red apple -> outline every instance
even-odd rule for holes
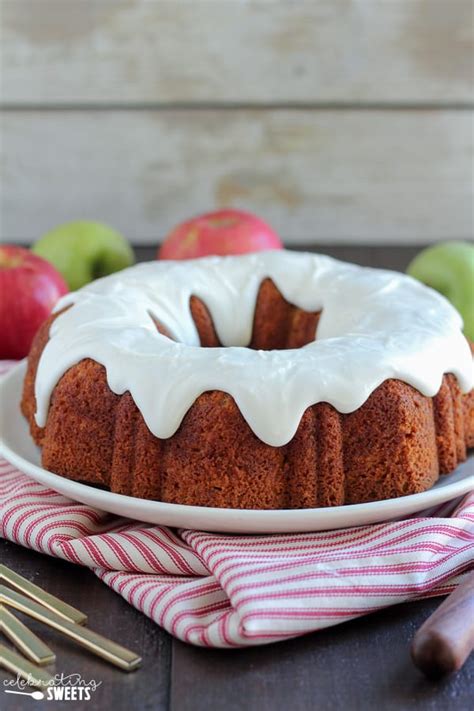
[[[62,277],[50,263],[24,248],[11,245],[0,246],[0,359],[20,359],[28,354],[33,338],[42,322],[47,318],[56,302],[68,289]]]
[[[157,258],[178,260],[202,257],[208,255],[235,255],[264,250],[281,249],[282,245],[280,238],[264,221],[254,215],[239,210],[225,209],[195,217],[182,223],[173,229],[158,250]]]

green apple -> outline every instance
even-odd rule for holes
[[[49,232],[33,245],[32,251],[45,259],[55,266],[65,279],[71,291],[75,290],[97,278],[107,275],[125,268],[134,263],[134,254],[130,245],[121,234],[108,226],[97,222],[87,221],[78,221],[61,225]]]
[[[474,341],[474,245],[467,242],[457,241],[449,241],[427,248],[418,254],[409,265],[407,271],[413,277],[443,294],[460,313],[464,321],[464,333],[470,340]]]

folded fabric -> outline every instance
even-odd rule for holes
[[[111,588],[173,635],[192,644],[214,647],[236,647],[268,643],[322,629],[407,600],[450,592],[474,562],[474,492],[463,499],[405,520],[320,533],[252,536],[223,535],[187,530],[176,530],[121,518],[70,500],[34,481],[0,458],[0,536],[32,549],[89,567]]]

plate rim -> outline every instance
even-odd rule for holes
[[[102,500],[109,500],[113,508],[129,506],[133,509],[156,510],[157,515],[173,514],[200,518],[209,516],[220,520],[203,530],[242,533],[235,525],[248,527],[248,534],[271,533],[272,524],[284,519],[288,522],[272,533],[334,530],[338,528],[367,525],[390,520],[405,515],[396,512],[390,515],[392,508],[405,508],[408,515],[457,498],[474,489],[474,473],[444,486],[406,496],[356,504],[348,504],[341,506],[298,509],[240,509],[218,508],[177,504],[133,497],[93,487],[67,478],[49,471],[27,459],[10,447],[0,430],[0,455],[27,476],[69,498],[81,502],[82,492],[91,500],[97,500],[96,504],[86,503],[104,511],[127,517],[103,506]],[[25,358],[0,377],[0,422],[7,413],[8,402],[6,396],[9,387],[21,386],[20,379],[27,368]],[[365,517],[370,520],[342,525],[329,525],[332,519],[337,518],[344,513],[348,519]],[[302,521],[314,517],[319,519],[318,528],[310,529]],[[183,525],[155,522],[155,525],[187,527]],[[299,529],[298,522],[299,518],[304,528]],[[64,493],[64,489],[70,489],[72,493]],[[76,490],[79,498],[73,496]],[[252,523],[257,517],[260,521]],[[56,480],[60,488],[54,485]],[[150,523],[154,521],[140,519]],[[224,524],[224,528],[217,527]]]

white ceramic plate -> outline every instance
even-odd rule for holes
[[[474,456],[447,477],[443,477],[431,490],[419,494],[382,501],[340,507],[273,511],[219,509],[171,504],[130,497],[109,492],[63,478],[40,467],[40,452],[31,439],[26,422],[20,412],[19,404],[26,363],[22,362],[0,381],[0,450],[3,456],[19,469],[37,481],[76,501],[119,515],[151,523],[202,530],[238,533],[267,533],[321,531],[384,521],[408,515],[453,499],[474,489]]]

